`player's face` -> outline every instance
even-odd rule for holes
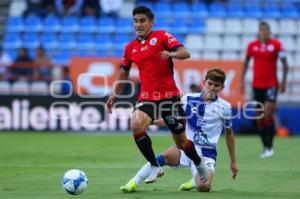
[[[143,39],[151,32],[153,25],[153,20],[151,20],[146,16],[148,15],[142,14],[136,14],[134,17],[134,26],[136,35],[140,38]]]
[[[214,100],[219,93],[224,87],[224,85],[223,85],[219,82],[217,82],[209,79],[205,81],[204,82],[204,91],[205,99],[208,100]]]
[[[269,38],[271,34],[271,30],[270,30],[269,26],[265,25],[263,25],[259,27],[259,38],[263,40],[265,40]]]

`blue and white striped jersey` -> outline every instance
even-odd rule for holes
[[[186,133],[188,138],[194,142],[197,151],[201,151],[204,156],[212,158],[216,160],[217,152],[217,144],[221,134],[225,128],[231,128],[232,124],[231,118],[232,116],[231,104],[218,96],[214,101],[209,102],[205,102],[204,99],[203,93],[193,93],[191,94],[186,94],[182,99],[184,109],[186,114]]]

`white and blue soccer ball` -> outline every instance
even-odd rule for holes
[[[62,181],[62,186],[64,190],[68,193],[73,195],[77,195],[81,193],[87,188],[88,184],[88,179],[85,173],[82,171],[78,169],[70,169],[72,170],[68,170],[64,175]]]

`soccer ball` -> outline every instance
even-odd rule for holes
[[[82,171],[78,169],[70,169],[72,170],[68,170],[64,175],[62,181],[62,186],[64,190],[68,193],[73,195],[77,195],[81,193],[87,188],[88,184],[88,179],[85,173]]]

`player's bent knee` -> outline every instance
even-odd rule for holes
[[[134,134],[139,133],[144,130],[141,126],[143,126],[138,122],[132,122],[131,125],[131,130]]]

